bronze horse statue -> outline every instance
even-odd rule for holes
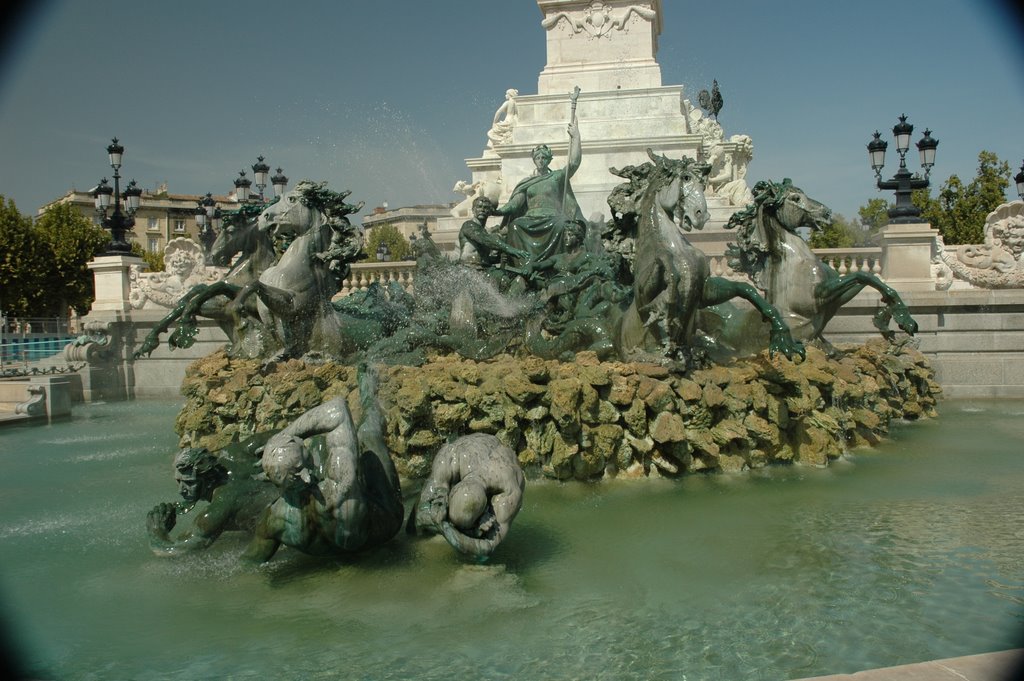
[[[894,333],[889,327],[890,320],[895,319],[899,327],[909,335],[917,333],[918,325],[895,290],[870,273],[855,272],[842,276],[813,253],[808,243],[795,231],[802,226],[818,231],[831,223],[831,211],[824,205],[810,198],[787,178],[780,183],[760,181],[753,188],[754,202],[730,218],[725,228],[737,230],[738,244],[731,244],[727,250],[730,266],[735,270],[746,273],[782,313],[797,339],[818,341],[829,353],[836,351],[821,335],[824,328],[840,308],[867,286],[880,292],[883,305],[874,317],[874,324],[887,339],[892,340]]]
[[[194,287],[148,335],[134,357],[148,356],[159,344],[160,335],[177,321],[177,327],[168,340],[169,346],[184,348],[191,346],[198,331],[197,316],[209,317],[224,325],[230,339],[229,354],[266,358],[269,343],[289,348],[288,355],[304,353],[302,345],[308,342],[307,326],[328,314],[331,298],[348,272],[348,263],[357,259],[362,245],[361,232],[352,227],[345,216],[358,210],[363,204],[353,206],[343,202],[348,193],[328,191],[323,184],[304,180],[278,201],[262,208],[255,220],[236,219],[223,230],[211,249],[211,257],[230,260],[239,250],[244,254],[223,281]],[[316,232],[316,239],[302,239],[302,245],[281,269],[276,269],[292,244],[310,232]],[[313,290],[325,299],[319,306],[324,310],[311,310],[306,298]],[[255,291],[260,302],[249,301]],[[296,277],[307,277],[309,282],[297,282]],[[284,293],[275,295],[283,287]]]
[[[605,246],[623,255],[631,270],[632,294],[618,304],[604,306],[601,318],[581,318],[566,326],[560,337],[545,342],[536,332],[526,340],[531,351],[542,356],[558,356],[572,350],[591,349],[606,357],[613,355],[627,361],[679,362],[687,369],[699,362],[694,352],[704,341],[699,328],[700,310],[738,297],[749,301],[768,323],[771,331],[768,352],[805,356],[802,344],[793,340],[780,314],[749,284],[711,276],[707,257],[687,240],[684,232],[702,228],[709,218],[704,189],[708,167],[691,159],[674,160],[647,151],[651,162],[610,171],[628,180],[614,189],[608,200],[615,219],[614,238],[605,237]]]
[[[195,317],[200,316],[214,320],[229,338],[227,351],[233,355],[242,344],[235,327],[235,320],[225,309],[238,288],[259,277],[260,273],[277,259],[272,244],[265,231],[259,229],[258,218],[264,207],[255,205],[242,205],[238,210],[229,213],[209,250],[209,259],[212,264],[232,267],[223,279],[212,284],[200,284],[191,288],[147,336],[134,357],[148,356],[159,345],[159,335],[167,331],[173,323],[178,322],[178,327],[168,340],[168,346],[186,348],[191,346],[198,331]]]
[[[350,272],[350,264],[356,261],[362,252],[363,237],[361,228],[352,225],[346,216],[359,210],[364,204],[351,205],[344,202],[350,192],[332,193],[321,185],[307,182],[297,185],[296,190],[285,195],[282,200],[268,207],[260,216],[260,225],[270,236],[279,259],[256,278],[239,289],[227,309],[240,318],[254,316],[275,334],[283,347],[272,359],[298,358],[310,351],[336,356],[344,356],[357,349],[344,329],[346,318],[331,305],[331,298],[340,291],[342,282]],[[248,302],[254,295],[255,309]]]

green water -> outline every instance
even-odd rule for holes
[[[587,485],[529,481],[523,510],[490,565],[461,562],[441,539],[413,540],[403,535],[376,552],[348,561],[315,559],[284,549],[262,569],[243,568],[235,562],[245,543],[227,536],[202,555],[171,560],[156,558],[148,551],[143,522],[148,508],[177,494],[169,466],[176,439],[170,427],[178,405],[164,401],[76,407],[72,422],[0,429],[0,604],[15,643],[35,677],[49,679],[728,679],[792,679],[1018,647],[1024,623],[1024,402],[946,402],[935,421],[898,425],[882,448],[857,451],[826,469],[778,468],[741,475]]]

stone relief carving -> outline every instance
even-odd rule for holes
[[[519,94],[517,89],[507,89],[505,96],[505,100],[495,112],[491,128],[487,133],[487,147],[493,149],[495,145],[501,145],[511,143],[512,131],[516,124],[518,119],[516,100]]]
[[[30,416],[42,416],[46,414],[46,401],[45,403],[46,392],[44,387],[40,385],[33,385],[26,388],[30,396],[27,401],[20,403],[15,406],[15,413]]]
[[[503,188],[503,178],[499,177],[492,180],[479,181],[470,183],[460,179],[453,188],[452,192],[463,194],[466,198],[454,206],[451,211],[451,216],[459,218],[469,218],[472,214],[472,204],[477,197],[485,197],[497,204]]]
[[[709,155],[711,170],[706,194],[710,196],[716,195],[729,201],[730,205],[743,206],[753,201],[753,196],[745,178],[748,165],[753,155],[753,141],[748,135],[734,135],[729,138],[730,143],[737,145],[734,151],[729,151],[721,141],[713,146]]]
[[[207,266],[202,247],[190,239],[179,237],[170,241],[164,249],[165,272],[145,272],[138,266],[132,266],[129,272],[130,286],[129,301],[134,309],[159,309],[172,308],[191,287],[197,284],[208,284],[221,280],[229,268]]]
[[[953,280],[946,281],[945,271],[947,267],[953,276],[981,288],[1024,288],[1024,201],[1018,200],[1002,204],[987,216],[984,232],[984,243],[979,245],[962,245],[957,248],[955,257],[947,251],[941,236],[936,237],[936,248],[935,265],[940,266],[938,281],[947,289]]]
[[[616,10],[600,1],[590,3],[584,10],[571,12],[558,12],[547,17],[542,22],[542,26],[547,30],[551,30],[564,18],[575,34],[585,32],[592,38],[608,37],[613,30],[624,30],[628,21],[634,13],[646,21],[653,21],[658,14],[651,7],[634,5]]]

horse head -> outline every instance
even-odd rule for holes
[[[759,212],[772,216],[777,223],[787,231],[795,233],[798,228],[807,227],[818,232],[832,223],[832,211],[823,204],[807,196],[803,190],[794,186],[789,178],[785,178],[782,182],[760,181],[753,187],[754,202]]]
[[[683,230],[702,229],[709,217],[706,199],[704,193],[705,181],[710,168],[706,165],[685,157],[678,160],[655,154],[649,148],[647,152],[654,165],[649,177],[648,192],[654,192],[656,203],[667,213],[672,216],[674,222]]]
[[[260,212],[258,205],[242,205],[238,210],[228,213],[223,220],[223,224],[210,248],[209,257],[212,264],[219,266],[228,266],[235,255],[241,252],[243,257],[251,256],[256,247],[254,236],[256,227],[256,221]]]
[[[278,254],[282,254],[295,239],[332,220],[339,221],[363,208],[363,202],[356,204],[347,204],[344,200],[351,192],[335,192],[326,188],[326,183],[301,180],[294,188],[264,210],[259,217],[259,228],[269,233]]]

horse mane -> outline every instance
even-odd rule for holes
[[[728,243],[725,253],[728,264],[733,270],[747,274],[758,283],[770,254],[764,228],[765,213],[774,213],[781,206],[792,186],[790,178],[786,178],[778,183],[768,180],[761,180],[752,187],[753,201],[744,208],[733,214],[724,226],[725,229],[736,229],[737,243]]]
[[[660,188],[688,172],[694,172],[700,176],[701,182],[705,182],[710,170],[710,166],[690,158],[673,159],[656,154],[648,147],[647,152],[651,160],[640,165],[628,165],[621,169],[610,167],[609,172],[628,181],[616,186],[609,195],[608,202],[613,216],[618,219],[638,213],[640,201],[651,187]]]
[[[327,188],[326,182],[313,182],[309,180],[303,180],[296,184],[295,190],[299,193],[304,205],[325,215],[329,222],[337,221],[361,210],[365,203],[351,204],[345,202],[351,191],[336,192]]]
[[[264,208],[263,204],[258,203],[246,204],[240,204],[237,209],[224,213],[222,221],[222,227],[240,228],[255,220],[260,214]]]

